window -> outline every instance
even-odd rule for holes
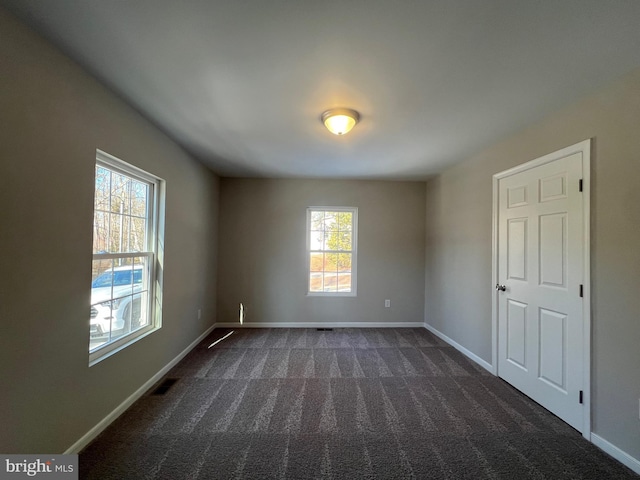
[[[96,155],[93,232],[93,251],[90,320],[90,341],[89,346],[90,364],[94,363],[160,327],[160,295],[157,278],[158,257],[157,252],[161,180],[99,150]]]
[[[309,207],[307,211],[307,229],[308,273],[308,295],[356,296],[356,278],[357,214],[357,208],[347,207]]]

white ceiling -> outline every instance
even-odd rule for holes
[[[312,177],[423,179],[562,107],[640,65],[640,0],[235,0],[0,0],[3,5],[62,49],[129,102],[195,156],[223,176]],[[321,113],[331,107],[349,107],[360,111],[361,121],[348,136],[340,137],[330,134],[320,122]]]

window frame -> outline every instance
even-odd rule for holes
[[[311,206],[306,208],[306,296],[310,297],[357,297],[357,271],[358,219],[358,207],[338,206]],[[352,243],[350,251],[343,251],[321,250],[322,253],[351,253],[351,292],[311,292],[311,253],[320,252],[319,250],[311,250],[311,222],[312,212],[319,212],[317,211],[330,212],[348,212],[352,213]]]
[[[116,339],[98,346],[94,349],[89,351],[89,366],[94,365],[152,333],[160,329],[162,325],[162,282],[160,277],[162,270],[160,263],[162,259],[161,240],[162,235],[160,214],[163,209],[164,197],[164,181],[158,177],[143,170],[101,150],[97,149],[95,167],[102,167],[116,173],[132,178],[137,181],[145,183],[148,187],[146,211],[146,243],[144,251],[109,253],[92,253],[92,261],[147,257],[149,280],[147,300],[148,324]],[[96,178],[94,173],[94,212],[92,222],[95,226],[95,184]],[[135,276],[135,268],[132,272],[132,281]]]

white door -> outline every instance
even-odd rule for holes
[[[497,267],[498,375],[581,432],[585,426],[585,372],[589,371],[585,363],[585,337],[588,333],[583,294],[585,281],[585,203],[582,188],[584,151],[566,150],[544,158],[545,162],[533,161],[531,168],[517,168],[515,173],[499,176],[497,190]]]

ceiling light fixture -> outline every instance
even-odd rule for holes
[[[360,117],[359,113],[354,110],[343,108],[336,108],[324,112],[321,117],[324,124],[331,133],[338,135],[343,135],[349,132],[358,122]]]

